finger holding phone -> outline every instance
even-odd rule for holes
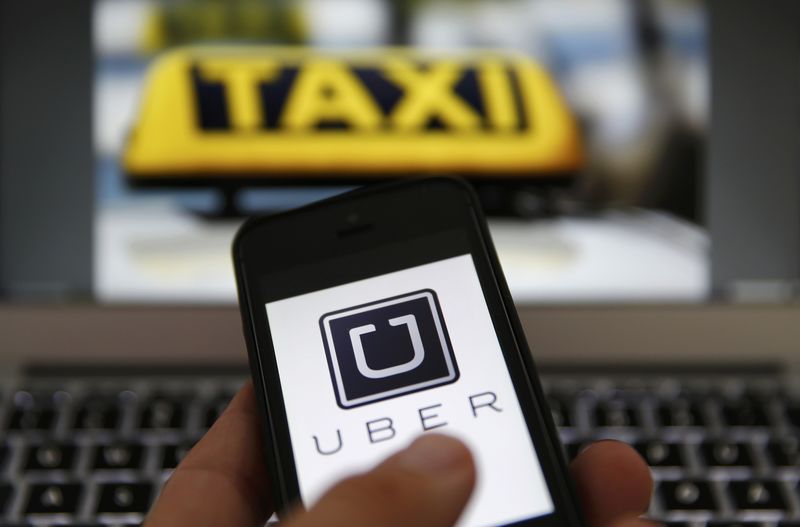
[[[258,410],[252,385],[247,383],[207,434],[189,453],[172,475],[146,522],[147,527],[185,525],[213,527],[263,525],[273,511],[262,451]],[[458,441],[428,433],[426,440],[434,439],[422,448],[400,451],[406,458],[390,460],[371,471],[343,481],[306,513],[298,512],[282,524],[288,527],[326,527],[344,525],[349,527],[402,526],[450,527],[461,512],[473,484],[471,459]],[[648,508],[652,484],[648,467],[631,447],[614,441],[602,441],[583,451],[572,464],[571,471],[589,527],[647,527],[647,523],[637,517]],[[446,454],[453,462],[448,470],[427,462],[432,451],[437,459]],[[425,482],[423,493],[420,481]]]

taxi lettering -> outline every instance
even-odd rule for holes
[[[191,69],[199,128],[206,132],[320,132],[338,130],[366,133],[414,133],[435,130],[459,133],[488,131],[492,133],[525,131],[527,124],[515,71],[498,60],[467,64],[443,61],[422,63],[393,57],[380,64],[360,66],[333,59],[311,59],[293,66],[266,58],[233,61],[221,59],[196,62]]]
[[[582,147],[575,121],[548,72],[529,57],[501,51],[435,52],[402,48],[331,52],[302,47],[232,46],[181,46],[159,56],[149,65],[135,121],[126,141],[122,162],[129,181],[137,185],[207,181],[222,181],[233,186],[264,180],[274,181],[305,177],[312,181],[365,180],[416,174],[446,173],[485,178],[570,178],[582,164]]]

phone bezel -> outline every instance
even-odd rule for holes
[[[473,191],[465,182],[450,177],[407,180],[354,191],[278,215],[248,220],[238,232],[233,245],[234,261],[245,335],[254,383],[262,412],[266,462],[271,480],[276,508],[280,513],[299,500],[300,494],[278,372],[264,306],[266,302],[261,283],[271,267],[274,271],[339,256],[363,252],[379,243],[414,239],[435,232],[464,229],[486,301],[527,426],[535,446],[554,505],[554,512],[541,517],[524,520],[513,525],[547,527],[583,524],[576,496],[570,480],[555,426],[545,404],[544,394],[483,216]],[[346,283],[356,274],[362,278],[386,273],[386,269],[374,269],[375,273],[349,269],[331,282]],[[325,280],[317,277],[317,282],[296,288],[291,296],[318,289]],[[345,237],[340,236],[341,231],[368,224],[369,228]],[[435,255],[420,255],[420,264],[436,260]],[[412,262],[398,263],[398,268],[411,267]],[[410,214],[402,214],[409,205],[414,207]]]

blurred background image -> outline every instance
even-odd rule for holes
[[[95,293],[102,301],[234,301],[234,284],[226,249],[240,220],[220,214],[226,207],[234,216],[288,209],[353,187],[341,177],[318,183],[300,174],[277,185],[276,174],[267,173],[230,191],[224,180],[211,184],[186,178],[179,187],[168,181],[133,189],[120,160],[143,103],[145,76],[156,57],[181,46],[302,45],[327,53],[397,46],[423,50],[455,50],[466,53],[487,49],[524,54],[542,65],[553,78],[578,126],[585,157],[579,168],[548,183],[540,183],[548,174],[532,173],[513,188],[490,172],[479,189],[488,214],[517,218],[493,225],[513,291],[521,301],[701,301],[709,295],[707,241],[702,229],[701,173],[708,112],[707,24],[703,2],[686,0],[631,1],[617,0],[390,1],[386,0],[294,1],[218,0],[148,1],[105,0],[94,3],[93,18],[95,61],[93,113],[96,162]]]

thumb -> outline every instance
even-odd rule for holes
[[[450,527],[457,521],[471,494],[475,483],[475,467],[470,453],[464,444],[457,440],[443,435],[430,434],[417,439],[406,449],[392,456],[370,472],[346,479],[333,487],[307,512],[289,521],[286,527],[373,527],[377,525],[388,527],[406,527],[410,525],[422,527]]]

